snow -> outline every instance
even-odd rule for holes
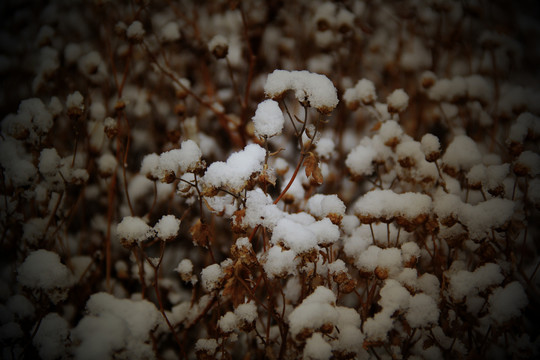
[[[211,164],[207,169],[201,180],[206,187],[218,188],[223,187],[232,192],[236,193],[242,190],[246,185],[252,174],[262,170],[266,152],[262,147],[256,144],[249,144],[242,150],[230,155],[226,162],[218,161]]]
[[[396,193],[391,190],[382,190],[376,189],[367,193],[358,200],[354,205],[353,209],[355,214],[362,217],[368,216],[383,220],[389,220],[397,216],[403,217],[407,219],[412,220],[423,214],[428,214],[432,207],[432,203],[431,198],[427,195],[419,193],[415,193],[409,192],[400,194]]]
[[[234,312],[235,314],[238,318],[239,319],[248,323],[250,323],[256,320],[258,316],[256,304],[252,301],[250,301],[250,302],[238,305]]]
[[[21,138],[30,143],[36,145],[41,145],[40,139],[50,131],[53,125],[53,117],[44,104],[41,99],[35,98],[30,98],[21,101],[18,109],[17,114],[9,114],[3,119],[1,125],[2,131],[18,139]]]
[[[84,99],[80,92],[79,91],[75,91],[67,96],[66,104],[66,108],[80,111],[84,110]]]
[[[298,254],[306,253],[312,250],[318,249],[316,235],[309,227],[288,218],[283,218],[278,221],[273,231],[271,242],[274,244],[278,244],[281,242],[289,249]]]
[[[538,207],[540,206],[540,179],[534,179],[529,182],[528,192],[529,198],[534,205]]]
[[[16,294],[7,299],[6,305],[10,312],[15,315],[20,319],[27,318],[31,318],[34,316],[35,310],[34,306],[30,300],[26,297],[20,294]]]
[[[419,246],[416,243],[411,241],[412,242],[407,242],[402,244],[401,247],[401,251],[403,259],[404,262],[408,262],[411,258],[419,258],[421,253]]]
[[[159,162],[156,171],[159,175],[159,178],[164,178],[169,174],[173,174],[177,177],[186,172],[194,171],[200,163],[201,159],[202,153],[198,145],[192,140],[186,140],[181,143],[181,149],[175,149],[162,153],[159,157]],[[150,157],[147,161],[145,156],[143,162],[145,171],[154,174],[153,170],[155,165],[155,157]],[[147,164],[144,164],[144,160],[146,160]]]
[[[492,85],[485,77],[475,74],[465,78],[466,85],[468,98],[472,100],[477,100],[484,104],[489,104],[494,97],[494,89]]]
[[[314,233],[318,244],[325,247],[334,244],[339,238],[340,234],[339,227],[331,222],[330,218],[324,218],[321,220],[317,221],[309,226],[309,230]]]
[[[67,292],[74,282],[74,278],[72,273],[65,265],[61,263],[59,255],[53,252],[42,249],[31,252],[17,270],[17,279],[20,284],[31,289],[40,289],[46,292],[53,303],[57,303],[64,300],[67,296]]]
[[[54,360],[60,358],[66,353],[69,336],[69,325],[67,321],[57,313],[51,312],[44,316],[39,325],[39,327],[32,341],[34,346],[37,348],[41,359],[46,360]]]
[[[444,220],[450,218],[457,219],[459,213],[463,204],[460,198],[456,195],[452,194],[448,194],[444,192],[438,192],[434,198],[433,205],[433,210],[440,220]]]
[[[451,79],[440,79],[436,81],[434,85],[429,88],[428,93],[429,98],[435,101],[446,101],[451,102],[456,101],[463,98],[467,96],[467,84],[464,78],[459,76],[457,76]]]
[[[128,39],[133,40],[139,41],[143,39],[145,32],[143,25],[140,21],[136,20],[130,24],[127,29],[126,34],[128,38]]]
[[[408,324],[413,328],[423,327],[439,323],[438,322],[440,311],[437,304],[432,297],[423,293],[418,293],[410,298],[409,302],[409,306],[405,315]]]
[[[483,164],[475,164],[469,171],[466,176],[469,186],[476,187],[476,186],[480,187],[482,183],[485,183],[487,179],[487,169],[485,165]]]
[[[354,326],[340,326],[338,341],[333,343],[334,349],[343,351],[348,352],[360,353],[363,349],[362,345],[364,340],[365,336],[360,329]]]
[[[322,218],[327,216],[330,214],[345,215],[346,206],[343,202],[337,195],[333,194],[331,195],[315,194],[308,199],[307,206],[307,211],[312,215],[318,218]]]
[[[136,242],[140,243],[141,242],[149,238],[152,234],[150,225],[149,227],[140,217],[125,216],[122,220],[117,226],[116,230],[117,236],[121,241],[126,242],[127,245],[132,245]]]
[[[350,235],[345,237],[343,241],[344,245],[343,249],[346,255],[358,260],[359,255],[365,250],[372,244],[373,240],[368,226],[364,226],[362,227],[358,227],[353,230]]]
[[[109,153],[105,153],[99,157],[97,163],[98,163],[98,167],[100,174],[107,176],[109,176],[113,174],[114,173],[117,166],[117,160],[115,156]]]
[[[263,265],[264,270],[270,280],[276,277],[284,277],[290,274],[294,274],[296,270],[296,253],[291,250],[283,250],[280,246],[276,245],[271,247],[268,251],[266,256],[266,260]]]
[[[525,173],[530,176],[535,177],[540,174],[540,155],[530,150],[525,150],[527,151],[523,151],[515,161],[515,167],[517,166],[521,167],[525,169]],[[517,170],[514,171],[518,172]],[[520,173],[521,176],[521,172]]]
[[[48,79],[50,79],[56,72],[60,66],[59,55],[57,50],[49,46],[41,47],[39,54],[39,59],[37,63],[36,70],[36,76],[32,83],[32,89],[34,93],[38,92]]]
[[[152,153],[144,156],[141,165],[140,173],[144,174],[147,178],[152,179],[157,179],[160,177],[159,166],[160,157],[157,153]]]
[[[355,14],[345,8],[339,8],[339,11],[337,12],[336,19],[339,31],[342,32],[355,28],[354,27]]]
[[[117,131],[118,125],[118,123],[116,119],[111,117],[106,117],[104,120],[103,127],[104,125],[104,129],[106,132],[108,131],[112,132]]]
[[[7,323],[0,326],[0,341],[2,341],[2,343],[7,343],[21,338],[25,335],[23,331],[18,323],[12,321],[12,322]]]
[[[306,103],[310,106],[315,108],[323,113],[329,113],[338,105],[337,91],[332,82],[326,76],[309,72],[305,70],[299,71],[274,70],[268,77],[264,86],[265,95],[270,98],[275,99],[279,98],[288,90],[293,90],[298,101],[304,104]]]
[[[368,339],[376,341],[385,339],[388,332],[392,329],[394,321],[392,315],[397,311],[407,310],[409,307],[411,296],[409,292],[397,281],[393,279],[386,279],[383,286],[380,291],[380,298],[379,303],[382,307],[382,310],[373,317],[366,320],[363,325],[363,329]]]
[[[218,324],[218,326],[223,333],[229,333],[234,331],[238,326],[238,322],[239,320],[236,314],[230,311],[229,311],[219,319]]]
[[[218,34],[219,35],[216,35],[209,41],[208,46],[209,51],[213,53],[218,49],[216,48],[221,48],[225,49],[229,47],[229,43],[227,39],[227,38],[222,35]]]
[[[179,273],[182,277],[185,275],[189,278],[191,277],[193,269],[193,265],[191,260],[189,259],[184,259],[179,262],[179,263],[175,269],[175,271]]]
[[[490,190],[495,189],[500,186],[500,187],[504,187],[504,181],[508,175],[510,170],[510,164],[505,163],[499,165],[495,164],[487,166],[486,175],[486,187]]]
[[[345,164],[349,169],[352,174],[358,176],[367,176],[371,175],[374,171],[373,162],[377,154],[375,150],[372,147],[363,145],[358,145],[349,153],[345,161]]]
[[[431,68],[432,64],[432,59],[430,51],[426,46],[419,38],[414,37],[409,39],[404,44],[403,51],[400,57],[400,64],[403,68],[405,70],[413,72],[427,68]]]
[[[511,200],[498,198],[493,198],[486,201],[478,203],[477,205],[463,204],[460,207],[458,215],[459,220],[467,229],[471,239],[480,239],[491,235],[491,229],[496,229],[504,225],[514,214],[515,203]]]
[[[534,133],[538,134],[540,125],[537,125],[540,121],[538,117],[529,112],[525,112],[520,114],[510,128],[510,131],[508,137],[508,141],[509,143],[513,142],[518,143],[524,143],[528,134],[529,130],[533,130],[533,134]]]
[[[120,354],[126,358],[152,358],[154,354],[151,346],[150,333],[162,320],[161,315],[153,303],[146,300],[117,299],[112,295],[103,292],[92,294],[86,304],[87,314],[77,325],[71,332],[71,338],[75,343],[74,354],[76,360],[86,360],[111,358]]]
[[[172,42],[180,39],[181,36],[178,23],[171,21],[166,24],[162,27],[160,31],[161,35],[161,39],[166,42]]]
[[[40,152],[39,165],[39,171],[45,176],[51,177],[56,175],[59,167],[60,167],[61,159],[57,152],[56,148],[45,148]]]
[[[36,178],[37,170],[33,163],[30,160],[19,142],[10,137],[5,137],[5,139],[0,139],[0,165],[3,167],[5,176],[10,179],[13,185],[17,187],[29,185]]]
[[[393,315],[384,309],[377,313],[374,317],[366,319],[363,325],[363,330],[366,335],[366,339],[374,341],[386,340],[388,331],[392,329],[394,323],[394,319],[390,316]]]
[[[315,150],[319,157],[323,159],[327,159],[331,158],[335,151],[335,145],[332,139],[327,137],[324,137],[320,139],[319,140],[316,144]]]
[[[82,54],[83,52],[82,47],[80,44],[76,43],[68,43],[64,48],[64,59],[67,65],[71,65],[75,64]]]
[[[22,239],[31,244],[38,244],[40,240],[46,237],[47,233],[46,229],[47,227],[48,219],[44,218],[29,218],[23,226],[23,234]]]
[[[415,291],[419,289],[418,280],[418,274],[416,269],[414,268],[403,268],[402,271],[394,278],[398,281],[408,289],[413,289],[411,290]]]
[[[380,296],[379,305],[381,305],[384,311],[390,314],[394,313],[397,310],[404,310],[408,308],[410,303],[411,296],[407,289],[400,284],[397,280],[391,279],[386,279],[383,286],[380,291]]]
[[[216,339],[208,339],[200,338],[202,339],[198,339],[195,345],[195,351],[200,351],[212,354],[214,353],[218,346]]]
[[[170,240],[174,238],[178,234],[180,226],[181,221],[173,215],[164,215],[154,226],[154,230],[159,238],[164,241]]]
[[[314,292],[304,299],[302,303],[291,312],[288,317],[290,329],[292,336],[295,337],[302,332],[303,329],[316,329],[326,324],[335,324],[339,318],[339,314],[335,307],[336,298],[334,293],[329,289],[319,285]],[[318,314],[317,316],[313,316],[313,314]]]
[[[332,346],[326,342],[320,333],[314,333],[306,342],[303,352],[303,359],[308,360],[324,360],[332,358]]]
[[[520,316],[523,309],[529,302],[527,295],[522,285],[518,281],[513,281],[505,286],[504,288],[496,288],[488,299],[490,315],[497,323],[502,324],[511,319]]]
[[[432,161],[438,158],[440,153],[440,143],[438,138],[434,135],[428,133],[423,136],[421,140],[421,149],[425,156],[428,161]]]
[[[390,248],[386,248],[382,249],[378,252],[376,261],[377,267],[388,271],[389,276],[394,276],[398,274],[401,270],[402,266],[402,254],[401,250],[397,248],[392,247]]]
[[[404,168],[417,167],[422,163],[420,162],[424,159],[424,155],[421,150],[421,144],[416,141],[404,141],[398,144],[395,151],[399,162],[400,166]]]
[[[281,109],[276,101],[269,99],[258,104],[255,114],[252,119],[255,127],[255,134],[260,137],[272,137],[281,133],[285,121]]]
[[[474,295],[490,286],[499,284],[504,280],[504,276],[502,275],[500,266],[494,263],[486,263],[486,264],[476,269],[472,272],[463,269],[452,272],[452,266],[447,274],[449,286],[448,291],[451,297],[456,301],[460,301],[465,297]]]
[[[213,264],[204,268],[201,273],[201,279],[203,287],[206,291],[210,292],[218,288],[224,275],[222,268],[219,264]]]
[[[94,82],[97,82],[105,78],[106,72],[106,65],[104,64],[100,54],[96,51],[92,51],[80,57],[77,64],[80,72]]]
[[[327,27],[333,26],[336,20],[336,12],[337,8],[336,4],[329,2],[325,2],[316,7],[316,11],[313,16],[313,20],[319,31],[323,31],[327,29]]]
[[[457,171],[463,170],[467,171],[473,166],[480,163],[482,157],[475,141],[466,135],[457,135],[452,141],[447,148],[442,158],[443,164]]]
[[[333,262],[328,264],[327,266],[328,268],[328,272],[331,274],[347,273],[347,268],[344,261],[340,259],[338,259]]]
[[[233,216],[233,215],[237,209],[236,198],[229,194],[223,194],[216,196],[207,196],[205,199],[207,205],[212,213],[227,217],[227,218]],[[194,188],[189,185],[184,183],[183,186],[179,186],[179,188],[190,189],[190,194],[195,194]],[[182,178],[193,183],[194,181],[194,177],[182,175]]]
[[[399,113],[405,111],[408,105],[409,101],[409,97],[406,92],[402,89],[396,89],[387,97],[388,109],[389,112],[397,112]]]
[[[391,146],[400,142],[403,135],[403,130],[397,122],[393,120],[389,120],[384,122],[381,126],[379,130],[379,135],[382,142],[387,146]]]
[[[353,88],[347,89],[343,95],[343,99],[348,107],[355,108],[361,103],[368,105],[375,103],[377,99],[376,91],[375,86],[373,82],[369,80],[364,78],[364,79],[359,80]]]

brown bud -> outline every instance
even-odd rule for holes
[[[384,280],[388,278],[388,269],[377,266],[375,270],[375,274],[380,280]]]

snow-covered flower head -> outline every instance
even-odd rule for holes
[[[260,137],[271,137],[281,133],[284,123],[284,119],[283,114],[276,101],[270,99],[260,102],[252,119],[255,127],[255,134]]]
[[[309,72],[305,70],[298,71],[274,70],[268,77],[264,87],[265,94],[272,99],[280,99],[287,90],[293,90],[298,101],[307,106],[313,107],[325,114],[329,113],[338,105],[337,91],[332,82],[326,76]]]

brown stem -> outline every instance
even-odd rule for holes
[[[294,181],[303,162],[305,157],[305,153],[301,153],[301,155],[294,172],[288,184],[287,185],[280,194],[274,201],[273,204],[277,204],[286,193]]]
[[[142,43],[142,45],[152,62],[161,72],[172,80],[176,84],[182,88],[182,90],[186,92],[191,96],[201,105],[209,109],[213,113],[215,114],[220,124],[225,131],[232,142],[238,147],[242,147],[243,143],[233,134],[228,124],[231,122],[231,119],[224,113],[218,110],[210,103],[204,100],[198,95],[179,81],[176,76],[173,72],[165,68],[151,52],[146,44]]]
[[[147,260],[154,269],[154,288],[156,295],[157,300],[159,307],[161,313],[176,341],[179,347],[182,358],[187,358],[181,341],[178,336],[178,335],[173,326],[170,322],[165,312],[159,288],[159,271],[160,265],[163,259],[164,252],[165,246],[165,242],[161,240],[160,247],[160,255],[159,259],[158,264],[154,266],[154,265],[148,258]]]
[[[115,198],[116,190],[115,192],[117,177],[116,172],[114,172],[111,179],[111,183],[109,184],[108,195],[107,223],[107,229],[105,241],[106,270],[106,283],[107,291],[111,292],[110,282],[111,272],[111,231],[112,221],[114,210],[114,206]]]
[[[134,216],[134,211],[131,202],[128,190],[128,183],[127,178],[126,169],[128,154],[131,142],[130,128],[128,120],[124,111],[122,111],[122,116],[125,121],[127,128],[127,139],[123,157],[122,162],[123,182],[126,198],[131,215]]]
[[[138,267],[138,271],[139,279],[141,283],[141,295],[142,299],[145,299],[146,287],[146,285],[144,277],[144,264],[142,260],[140,258],[138,252],[139,246],[135,246],[132,251],[137,263]]]

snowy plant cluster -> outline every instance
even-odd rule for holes
[[[513,2],[425,0],[173,1],[147,0],[7,1],[0,5],[5,17],[0,25],[1,120],[0,129],[0,259],[0,339],[2,359],[334,359],[393,359],[534,358],[540,356],[540,274],[540,167],[539,8],[534,1]]]

